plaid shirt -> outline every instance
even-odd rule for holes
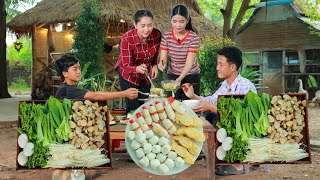
[[[160,31],[154,28],[147,40],[145,44],[141,43],[137,33],[137,29],[132,29],[125,33],[122,37],[120,47],[120,54],[118,60],[115,65],[115,69],[119,66],[119,72],[122,77],[126,80],[135,85],[139,85],[142,79],[146,84],[150,84],[146,77],[146,75],[140,74],[136,72],[136,67],[142,64],[146,65],[150,74],[151,74],[151,70],[153,65],[157,65],[158,52],[160,43],[161,35]]]
[[[204,99],[208,100],[211,104],[216,105],[217,105],[218,96],[221,95],[240,95],[247,94],[249,90],[253,91],[253,92],[257,93],[257,91],[253,83],[249,80],[245,78],[244,78],[239,74],[231,85],[229,86],[226,80],[224,80],[219,88],[214,94],[210,96],[204,97]]]

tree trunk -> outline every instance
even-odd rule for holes
[[[234,0],[228,0],[227,3],[226,8],[224,11],[222,8],[221,12],[223,15],[224,22],[223,29],[223,37],[228,37],[229,32],[231,25],[231,17],[234,4]]]
[[[235,42],[236,40],[237,32],[239,28],[241,22],[246,12],[250,7],[249,4],[251,0],[243,0],[243,1],[236,17],[231,29],[229,31],[228,36],[231,40]]]
[[[5,0],[0,0],[0,42],[0,98],[6,98],[11,97],[9,93],[8,92],[7,80],[6,61],[6,19],[5,4]]]

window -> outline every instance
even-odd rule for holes
[[[260,65],[261,63],[260,56],[259,52],[247,52],[243,53],[243,60],[246,65]]]
[[[267,59],[267,68],[270,69],[282,69],[282,51],[277,51],[273,52],[265,52],[265,55]]]

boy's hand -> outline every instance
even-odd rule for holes
[[[138,89],[134,88],[130,88],[124,91],[125,93],[125,97],[126,97],[132,100],[132,99],[136,99],[138,96]]]
[[[198,112],[205,112],[207,111],[214,112],[214,108],[215,108],[213,104],[212,104],[208,101],[204,99],[200,99],[201,103],[199,106],[192,108],[193,111]]]
[[[191,99],[194,99],[194,95],[195,96],[193,87],[190,83],[186,83],[180,86],[182,86],[182,89],[186,96]]]

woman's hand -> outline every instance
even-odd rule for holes
[[[164,62],[164,60],[160,60],[159,64],[158,62],[158,67],[160,71],[164,72],[165,68],[166,68],[166,64],[168,63]]]
[[[155,65],[152,67],[151,74],[151,79],[153,80],[157,78],[158,74],[158,70],[157,65]]]
[[[142,64],[136,67],[136,72],[141,74],[145,74],[146,71],[147,73],[147,66],[144,64]]]
[[[126,97],[132,100],[132,99],[136,99],[138,96],[138,89],[134,88],[130,88],[124,91],[125,93],[125,97]]]

